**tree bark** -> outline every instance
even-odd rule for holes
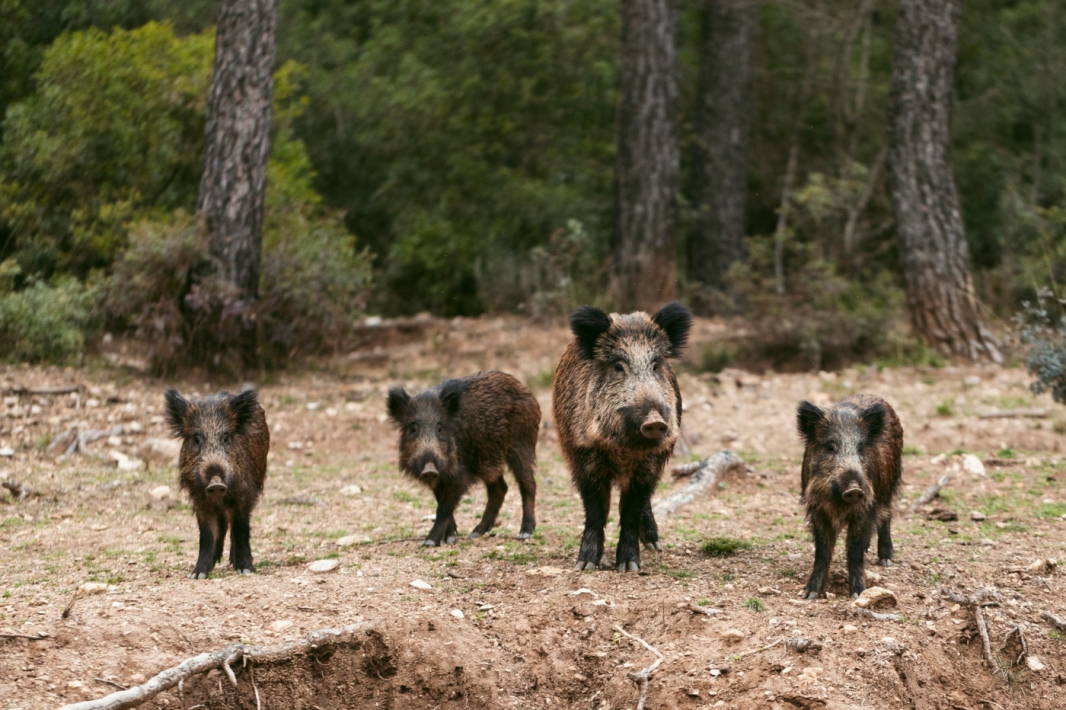
[[[258,288],[266,173],[271,124],[277,0],[222,0],[218,16],[214,68],[208,99],[208,115],[205,132],[204,163],[196,210],[202,213],[208,234],[208,245],[217,276],[236,287],[240,304],[228,304],[228,308],[248,312],[258,296]]]
[[[622,311],[653,308],[664,301],[672,299],[676,293],[675,260],[676,193],[679,175],[678,114],[679,92],[678,38],[679,26],[677,0],[621,0],[622,30],[619,70],[619,99],[616,130],[617,153],[615,226],[612,240],[613,270],[612,290],[616,308]]]
[[[901,264],[906,284],[907,303],[914,328],[928,345],[950,355],[1002,362],[997,342],[985,325],[973,287],[970,259],[951,163],[950,129],[959,11],[957,0],[901,0],[898,9],[890,91],[888,147],[891,170],[891,194],[897,226]]]
[[[752,109],[753,59],[758,27],[758,0],[705,0],[700,53],[699,82],[695,121],[696,140],[692,158],[693,168],[691,202],[699,212],[688,243],[688,271],[692,283],[717,292],[727,290],[726,275],[731,265],[742,258],[747,204],[747,163]]]

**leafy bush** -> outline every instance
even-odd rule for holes
[[[1035,302],[1024,302],[1022,311],[1014,317],[1019,341],[1027,348],[1026,365],[1030,374],[1036,378],[1030,387],[1034,394],[1051,393],[1055,402],[1066,403],[1066,299],[1057,299],[1047,287],[1037,290]]]
[[[2,288],[3,282],[10,282],[17,273],[17,267],[11,259],[0,264],[0,343],[4,343],[0,356],[11,362],[35,361],[67,362],[74,361],[81,355],[84,339],[83,332],[92,320],[92,294],[74,279],[67,277],[50,284],[34,280],[22,291],[10,291]]]

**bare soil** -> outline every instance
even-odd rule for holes
[[[18,367],[1,368],[0,446],[15,452],[0,459],[0,474],[40,492],[19,502],[0,489],[0,632],[46,638],[0,638],[0,708],[50,708],[111,693],[113,684],[132,685],[195,654],[239,641],[272,646],[316,630],[368,620],[375,629],[363,642],[253,669],[239,667],[236,690],[221,673],[210,673],[145,705],[152,708],[255,708],[257,689],[261,708],[634,708],[639,689],[626,675],[653,663],[654,655],[612,629],[616,625],[647,641],[666,657],[651,679],[647,708],[1062,708],[1066,678],[1066,644],[1040,613],[1066,616],[1062,569],[1028,570],[1033,561],[1062,558],[1066,539],[1062,407],[1029,394],[1024,370],[998,367],[855,368],[835,374],[697,373],[701,345],[727,336],[725,324],[699,320],[680,380],[692,453],[677,462],[731,448],[751,466],[750,472],[726,478],[707,496],[659,521],[665,550],[643,554],[644,573],[572,572],[583,518],[550,423],[550,377],[568,336],[565,329],[509,319],[410,322],[366,329],[360,350],[299,372],[276,374],[258,383],[271,426],[272,446],[266,491],[253,519],[252,545],[259,571],[245,578],[222,566],[206,581],[189,580],[198,544],[194,519],[180,496],[162,417],[165,386],[195,395],[246,383],[158,380],[121,366],[77,369]],[[384,392],[397,381],[415,389],[479,369],[507,370],[532,386],[546,415],[538,451],[538,530],[529,542],[516,541],[521,505],[513,484],[494,535],[437,549],[418,548],[434,507],[431,494],[396,473],[395,433],[385,417]],[[858,617],[842,595],[818,603],[798,600],[814,556],[798,500],[801,449],[793,420],[799,399],[828,404],[856,391],[881,394],[897,409],[905,429],[904,487],[894,522],[897,562],[889,569],[869,565],[872,581],[898,596],[898,622]],[[980,588],[996,588],[1004,603],[986,610],[999,669],[988,667],[970,611],[940,597],[942,588],[969,595]],[[959,462],[958,451],[984,459],[985,475],[958,470],[940,497],[915,514],[908,508],[924,489]],[[116,427],[123,431],[61,461],[49,445],[68,431]],[[1000,646],[1017,624],[1043,669],[1033,671]],[[485,503],[484,490],[472,490],[457,513],[461,534],[473,527]],[[709,557],[700,550],[705,540],[725,536],[750,543],[730,557]],[[979,418],[986,411],[1036,407],[1051,410],[1047,418]],[[75,385],[82,391],[59,395],[10,394],[13,388]],[[815,642],[804,654],[780,644],[755,654],[767,644],[794,637]],[[145,462],[137,471],[117,468],[112,450]],[[333,572],[310,573],[308,563],[332,557],[340,562]],[[955,511],[956,521],[927,520],[931,508]],[[75,595],[90,580],[108,584],[102,593]],[[712,617],[691,612],[689,602],[722,609]],[[684,483],[667,476],[657,495],[667,495]],[[839,547],[836,594],[846,594]],[[617,539],[615,504],[608,545]],[[134,362],[118,351],[112,362]]]

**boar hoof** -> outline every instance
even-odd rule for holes
[[[658,541],[654,542],[649,542],[645,541],[644,544],[645,549],[652,551],[656,551],[658,552],[662,550],[661,544]]]
[[[628,572],[626,571],[639,572],[640,567],[636,561],[629,561],[629,562],[618,563],[618,571],[621,572]]]
[[[584,570],[595,570],[598,566],[598,564],[592,561],[578,560],[578,561],[573,569],[577,571]]]
[[[885,567],[892,567],[892,558],[886,558],[884,559],[879,559],[878,564]]]
[[[517,539],[522,540],[530,539],[532,537],[532,533],[528,532],[520,532],[517,537]]]
[[[190,579],[197,579],[201,580],[203,579],[207,579],[209,573],[203,572],[194,572],[190,575]]]
[[[479,538],[483,536],[483,533],[476,530],[473,530],[468,536],[469,539],[474,539]]]
[[[820,599],[822,595],[815,591],[809,591],[804,593],[803,598],[810,600],[815,600]]]
[[[433,547],[438,546],[436,542],[430,538],[426,538],[421,544],[421,547]]]
[[[450,545],[456,543],[457,539],[456,535],[451,535],[446,538],[445,542]]]
[[[252,574],[254,570],[250,568],[243,568],[237,570],[238,574],[242,575],[243,576]]]

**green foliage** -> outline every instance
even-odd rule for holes
[[[700,371],[705,372],[718,373],[736,362],[738,351],[737,346],[731,343],[710,342],[704,345],[700,358]]]
[[[701,551],[706,555],[712,557],[729,557],[734,555],[739,551],[745,549],[749,549],[754,546],[750,541],[729,537],[714,537],[705,541],[701,546]]]
[[[944,417],[951,417],[955,415],[954,402],[954,398],[950,398],[941,401],[937,406],[935,412],[937,416]]]
[[[73,278],[64,277],[51,284],[33,279],[22,291],[0,291],[0,343],[4,344],[0,357],[9,362],[27,362],[47,361],[63,363],[76,361],[82,350],[84,337],[83,332],[92,322],[92,294]],[[0,273],[11,273],[14,269],[11,260],[0,263]]]
[[[764,607],[763,603],[760,599],[752,597],[747,600],[744,604],[744,607],[750,610],[755,612],[759,612],[763,611]]]

